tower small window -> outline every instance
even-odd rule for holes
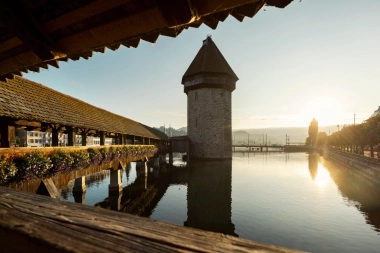
[[[195,100],[198,100],[198,92],[196,90],[195,95]]]

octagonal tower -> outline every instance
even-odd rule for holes
[[[221,53],[209,35],[203,42],[202,46],[182,78],[182,83],[184,86],[184,91],[187,95],[187,125],[188,137],[190,141],[190,159],[232,159],[232,128],[231,123],[232,119],[231,104],[231,97],[232,93],[235,89],[238,78]]]

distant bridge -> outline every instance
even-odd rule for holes
[[[280,145],[276,144],[270,145],[248,144],[250,145],[244,144],[236,144],[232,145],[233,151],[236,152],[236,148],[245,148],[249,150],[247,151],[258,151],[262,152],[264,151],[268,152],[270,148],[273,149],[278,149],[282,151],[304,151],[308,150],[313,149],[313,147],[307,146],[303,143],[290,143],[286,145]]]

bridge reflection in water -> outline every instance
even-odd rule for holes
[[[191,162],[185,167],[177,167],[172,169],[163,167],[154,167],[141,163],[129,163],[119,175],[124,177],[123,188],[118,194],[107,192],[109,174],[105,173],[99,176],[92,176],[93,182],[88,181],[89,176],[86,177],[87,191],[91,186],[96,187],[103,185],[103,194],[96,196],[96,206],[146,217],[165,216],[165,221],[173,222],[174,218],[166,217],[176,214],[175,223],[190,227],[237,236],[235,232],[235,226],[232,222],[232,161],[213,161],[211,162]],[[308,171],[312,180],[320,187],[327,183],[323,180],[333,181],[347,206],[351,206],[359,210],[374,230],[380,232],[380,189],[379,184],[372,181],[360,174],[360,172],[343,166],[333,161],[327,160],[314,153],[308,155]],[[185,199],[184,193],[179,189],[186,189],[186,199],[182,204],[173,199],[167,208],[162,206],[168,204],[167,199],[160,202],[166,194],[182,194],[181,198]],[[184,210],[179,210],[173,206],[183,205]],[[80,203],[83,198],[77,198]],[[175,213],[181,211],[181,216]]]
[[[235,232],[235,227],[231,220],[232,194],[232,160],[222,161],[196,162],[189,163],[187,167],[182,167],[166,168],[165,166],[157,167],[152,167],[143,162],[130,163],[118,173],[121,182],[124,172],[124,179],[128,180],[133,169],[135,169],[135,179],[119,192],[109,190],[108,197],[101,201],[96,203],[95,206],[145,217],[150,217],[170,186],[179,185],[187,186],[187,220],[183,221],[184,226],[190,227],[237,236]],[[100,172],[86,177],[86,188],[96,187],[102,184],[105,192],[106,190],[105,184],[98,183],[96,182],[106,181],[114,171]],[[86,191],[80,194],[72,193],[75,202],[81,203],[85,203],[86,197]],[[62,190],[61,196],[66,199],[71,195],[72,185],[72,181],[70,185]]]

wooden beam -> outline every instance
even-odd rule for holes
[[[43,32],[43,30],[39,29],[37,22],[32,18],[30,14],[23,9],[23,5],[17,0],[11,1],[0,1],[0,22],[4,24],[6,29],[11,31],[13,33],[25,44],[42,60],[50,60],[60,56],[64,56],[64,55],[59,48],[48,35]]]
[[[75,10],[49,21],[42,25],[45,30],[49,33],[55,31],[59,29],[76,23],[83,20],[111,9],[127,3],[132,0],[113,0],[109,1],[105,0],[99,0],[94,2],[93,2]]]
[[[30,121],[24,120],[18,120],[13,123],[17,126],[27,126],[39,128],[41,127],[41,122]]]
[[[22,41],[18,38],[17,37],[13,37],[1,43],[0,44],[0,53],[4,52],[17,46],[22,45]]]
[[[159,9],[156,7],[139,12],[109,23],[97,26],[58,40],[57,43],[67,54],[74,54],[83,51],[84,48],[89,49],[93,49],[116,43],[123,43],[131,38],[145,34],[149,31],[153,31],[167,27],[167,25],[161,14]]]
[[[110,248],[114,252],[140,252],[144,253],[171,252],[269,252],[285,253],[298,252],[288,249],[259,243],[236,237],[170,224],[128,214],[61,200],[2,187],[0,187],[0,237],[2,241],[2,251],[8,252],[110,252]]]
[[[192,4],[196,9],[199,16],[203,16],[211,14],[218,12],[227,10],[241,6],[246,4],[250,4],[256,2],[263,2],[263,0],[222,0],[224,1],[216,0],[207,0],[209,1],[201,0],[192,0]]]

